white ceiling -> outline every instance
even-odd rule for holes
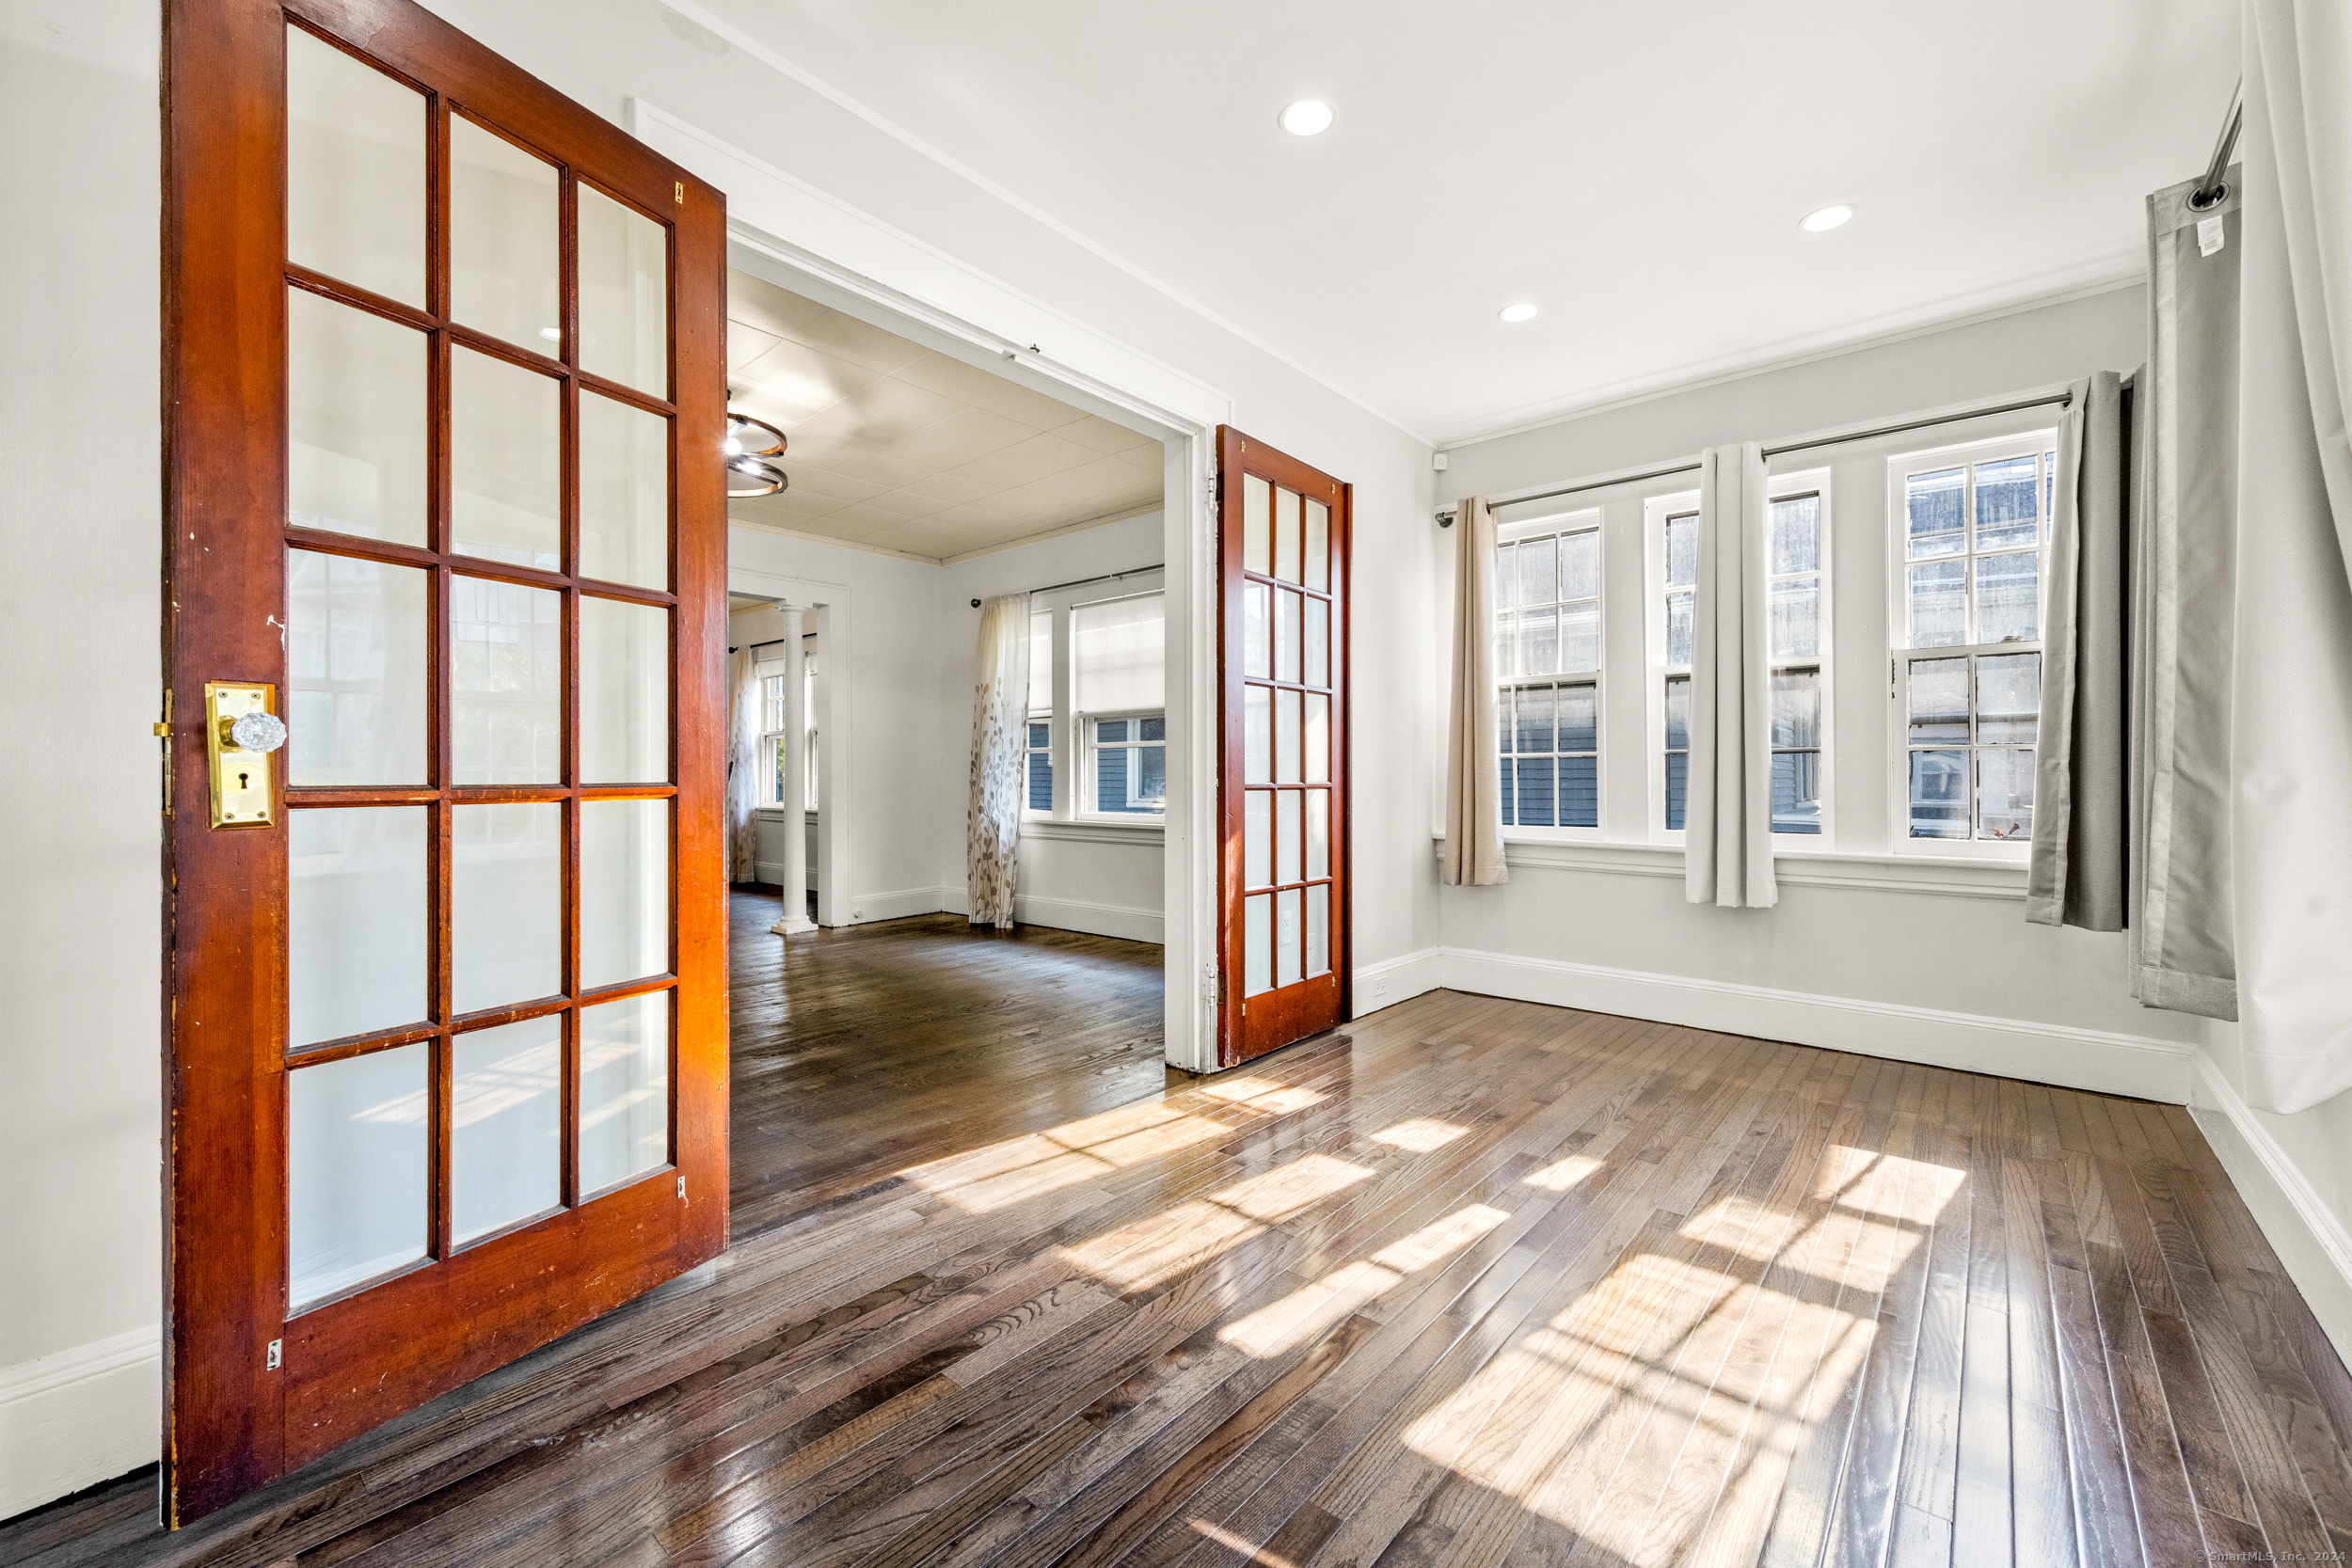
[[[933,0],[687,0],[679,8],[771,50],[1394,420],[1444,442],[1510,427],[1553,413],[2128,277],[2139,268],[2143,195],[2201,168],[2238,69],[2233,0],[1972,0],[1963,6],[1833,0],[1429,5],[1395,0],[1196,0],[1181,8],[1052,0],[944,7]],[[1281,104],[1309,94],[1337,106],[1334,128],[1305,141],[1275,126]],[[1807,236],[1797,219],[1831,201],[1859,209],[1844,230]],[[1505,327],[1495,310],[1522,297],[1544,308],[1535,322]]]
[[[946,561],[1159,508],[1164,489],[1163,451],[1156,441],[736,270],[730,273],[728,356],[732,407],[771,422],[786,433],[788,488],[772,496],[729,501],[733,521],[932,561]]]

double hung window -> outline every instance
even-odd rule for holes
[[[1652,512],[1663,511],[1656,525],[1662,580],[1661,626],[1662,629],[1661,701],[1662,706],[1662,810],[1665,829],[1678,832],[1686,827],[1692,672],[1693,654],[1699,518],[1695,504],[1660,506],[1653,502]],[[1676,499],[1694,504],[1695,496]]]
[[[1125,816],[1164,815],[1166,793],[1164,666],[1164,594],[1152,593],[1074,606],[1071,611],[1073,699],[1083,739],[1081,784],[1086,793],[1081,811]]]
[[[1497,547],[1497,712],[1502,822],[1506,827],[1597,829],[1599,821],[1598,758],[1599,752],[1601,636],[1599,513],[1510,525]]]
[[[1906,840],[1990,844],[2029,841],[2042,672],[2042,582],[2054,499],[2055,458],[2049,432],[2032,436],[1895,459],[1890,476],[1897,534],[1894,690],[1899,715],[1899,787]]]
[[[761,804],[781,808],[788,805],[788,745],[792,744],[787,676],[779,658],[761,678],[762,732],[758,745],[765,776]],[[816,720],[817,655],[812,651],[804,655],[803,673],[803,731],[799,740],[804,754],[803,810],[818,809],[818,748]],[[803,638],[804,649],[816,640],[812,634]]]
[[[1054,808],[1054,612],[1049,609],[1036,609],[1031,611],[1025,770],[1025,811],[1050,816]]]

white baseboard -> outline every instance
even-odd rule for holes
[[[934,886],[903,890],[859,893],[850,897],[849,924],[865,924],[940,911],[949,907],[941,901],[943,890]]]
[[[1430,947],[1355,968],[1352,979],[1353,1016],[1357,1019],[1439,988],[1444,982],[1441,975],[1442,948]]]
[[[2190,1113],[2341,1358],[2352,1366],[2352,1234],[2204,1052],[2197,1053]]]
[[[2055,1024],[1447,947],[1438,963],[1442,984],[1452,989],[1595,1011],[2179,1104],[2188,1101],[2193,1047],[2148,1037]]]
[[[1165,915],[1161,910],[1111,905],[1079,900],[1016,895],[1014,911],[1016,923],[1160,944],[1165,944]],[[941,908],[955,913],[969,913],[968,889],[957,886],[936,889]]]
[[[155,1461],[160,1450],[160,1330],[151,1325],[0,1370],[0,1519],[5,1519]]]
[[[755,861],[755,869],[758,880],[764,883],[779,886],[783,883],[786,867],[782,862]],[[814,866],[807,868],[805,875],[807,891],[814,892],[818,890],[818,881]]]

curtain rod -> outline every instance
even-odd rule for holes
[[[2191,193],[2187,204],[2192,211],[2205,212],[2221,201],[2230,192],[2222,178],[2242,128],[2244,111],[2242,75],[2233,90],[2223,127],[2202,177]]]
[[[1788,452],[1874,438],[1956,422],[2053,404],[2062,407],[2071,404],[2071,389],[1987,405],[1980,405],[1882,426],[1841,430],[1762,448],[1766,459]],[[1616,474],[1491,502],[1490,507],[1513,506],[1692,471],[1702,465],[1694,458],[1651,470]],[[1455,515],[1456,506],[1437,509],[1435,516],[1440,527],[1451,527]]]
[[[1127,569],[1036,588],[1026,591],[1030,595],[1103,581],[1115,581],[1130,577],[1164,570],[1164,562],[1143,567]],[[976,597],[970,600],[971,608],[978,608],[984,600]]]

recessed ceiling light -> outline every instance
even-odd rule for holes
[[[1501,320],[1506,323],[1517,324],[1530,320],[1539,313],[1539,307],[1533,303],[1522,301],[1504,306],[1498,313]]]
[[[1295,135],[1310,136],[1317,135],[1327,129],[1333,121],[1334,112],[1328,103],[1317,99],[1305,99],[1289,103],[1280,113],[1278,120],[1284,130]]]
[[[549,326],[539,329],[539,335],[542,339],[551,341],[560,341],[562,334],[559,327]]]
[[[1849,205],[1834,204],[1811,212],[1803,218],[1801,226],[1804,231],[1818,233],[1833,230],[1848,222],[1854,214],[1854,209]]]

